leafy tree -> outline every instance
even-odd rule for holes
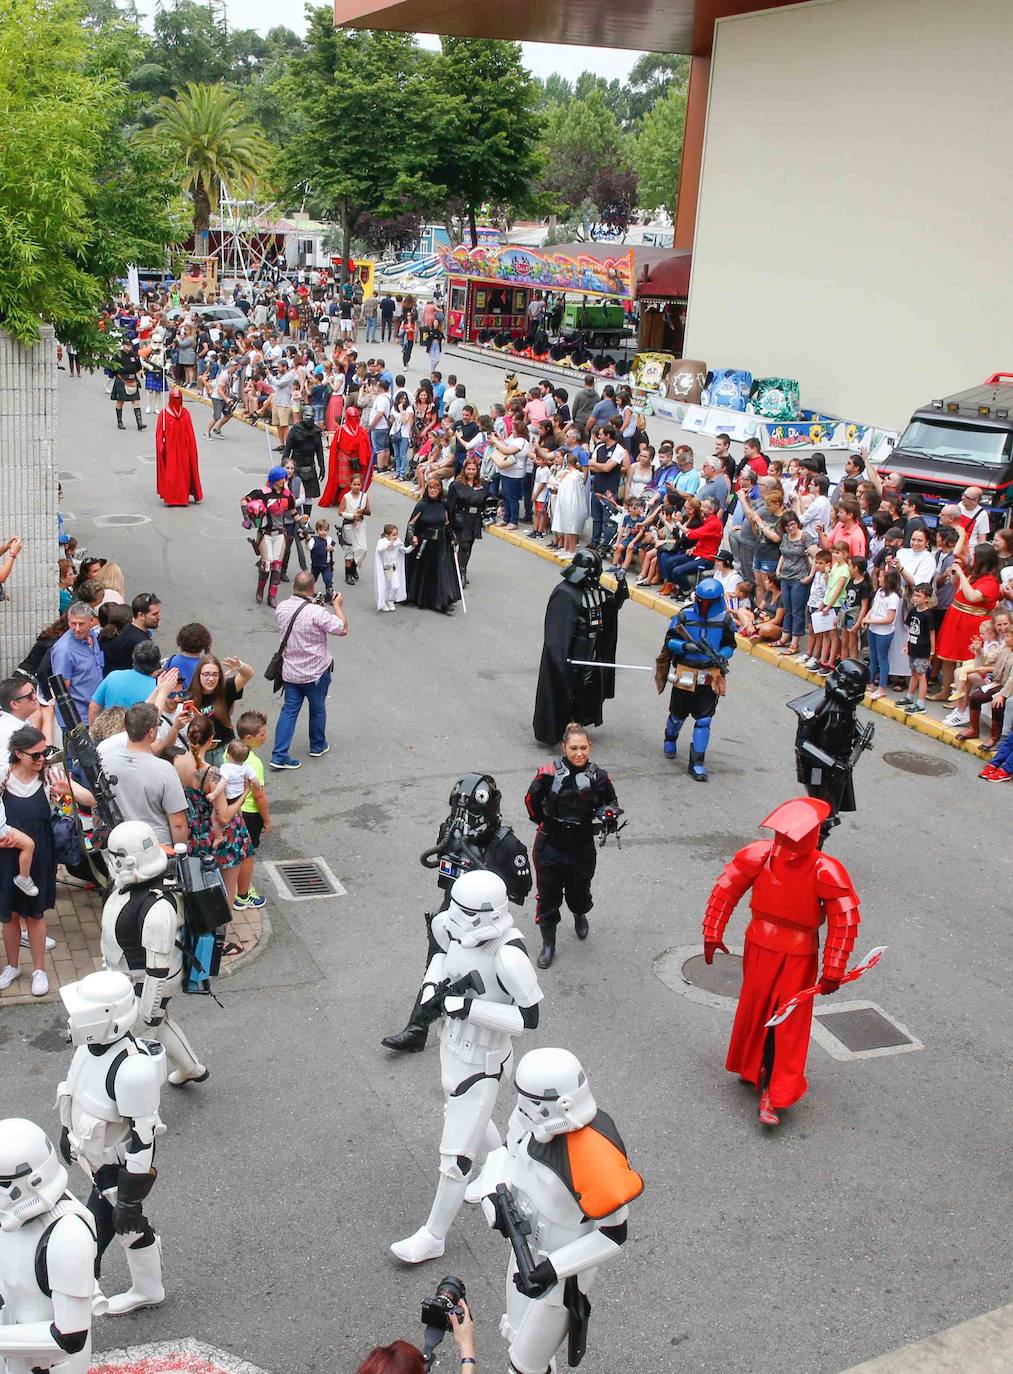
[[[605,105],[612,113],[621,127],[625,129],[630,125],[630,114],[628,94],[625,84],[616,78],[609,80],[603,76],[584,70],[577,79],[574,86],[574,99],[585,100],[595,92],[599,92]]]
[[[118,130],[129,110],[129,95],[120,79],[102,28],[105,18],[73,0],[51,0],[45,7],[34,0],[0,0],[0,113],[5,136],[0,161],[0,325],[26,346],[36,342],[40,323],[52,324],[63,341],[76,343],[85,363],[101,360],[111,343],[97,328],[97,309],[126,265],[165,247],[161,234],[170,231],[167,210],[170,199],[155,163],[145,163],[146,184],[135,201],[127,167],[118,165],[121,149]]]
[[[173,0],[173,4],[156,8],[153,27],[154,35],[146,54],[146,59],[137,69],[130,80],[132,88],[154,97],[173,95],[188,83],[213,84],[233,79],[228,40],[208,6],[195,0]]]
[[[517,210],[533,206],[532,185],[539,171],[539,122],[536,112],[538,87],[523,65],[519,43],[443,37],[442,52],[435,65],[435,90],[427,100],[434,148],[434,180],[446,187],[446,199],[461,201],[473,246],[478,246],[477,218],[480,208],[490,201]]]
[[[422,216],[410,212],[394,217],[377,217],[365,212],[359,216],[356,227],[356,237],[370,251],[382,256],[388,252],[407,252],[418,242],[422,232]]]
[[[614,113],[607,106],[603,92],[596,88],[586,97],[555,107],[548,112],[544,127],[544,157],[546,169],[540,187],[553,198],[556,213],[581,222],[585,239],[592,237],[594,221],[606,225],[611,232],[623,232],[632,220],[636,205],[636,181],[629,144]]]
[[[683,143],[686,107],[686,89],[672,83],[664,96],[656,102],[646,117],[634,144],[634,157],[639,180],[639,197],[641,205],[652,212],[665,208],[674,218],[677,200]]]
[[[181,177],[182,185],[192,200],[196,252],[205,252],[211,212],[217,207],[220,186],[231,192],[251,189],[260,163],[261,141],[259,131],[244,123],[242,105],[236,94],[222,87],[188,83],[175,99],[164,95],[156,104],[154,126],[136,135],[136,147],[170,158]]]
[[[628,109],[628,127],[638,128],[657,102],[674,86],[685,89],[688,84],[690,59],[684,55],[659,53],[642,53],[632,68],[627,84],[626,93]]]
[[[557,73],[552,73],[546,79],[535,78],[536,84],[537,107],[542,110],[546,110],[557,104],[563,104],[573,98],[573,87],[569,80]]]
[[[312,9],[305,49],[288,63],[286,74],[271,88],[300,126],[299,142],[285,145],[278,158],[277,175],[289,199],[341,225],[341,258],[348,260],[352,236],[362,217],[387,218],[428,211],[445,197],[445,189],[435,183],[429,170],[429,126],[432,116],[435,54],[421,50],[409,34],[335,30],[331,8]]]

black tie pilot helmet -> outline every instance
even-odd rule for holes
[[[870,678],[869,670],[866,665],[854,659],[844,659],[839,662],[827,678],[825,686],[827,696],[849,705],[857,705],[863,700]]]

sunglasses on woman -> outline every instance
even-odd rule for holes
[[[25,751],[22,756],[36,761],[41,760],[45,760],[49,755],[50,751],[48,747],[40,751]]]

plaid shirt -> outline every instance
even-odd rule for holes
[[[310,603],[298,616],[285,649],[283,665],[283,680],[295,684],[304,684],[317,681],[331,666],[332,662],[327,640],[328,635],[344,636],[347,632],[347,625],[328,608]],[[298,608],[306,603],[306,598],[293,596],[278,604],[275,613],[278,632],[283,636],[290,620]]]

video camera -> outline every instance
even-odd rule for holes
[[[467,1295],[464,1280],[449,1274],[437,1286],[435,1295],[422,1301],[421,1308],[421,1319],[426,1329],[422,1354],[426,1368],[431,1370],[436,1349],[452,1328],[452,1318],[464,1316],[464,1310],[461,1304]]]

